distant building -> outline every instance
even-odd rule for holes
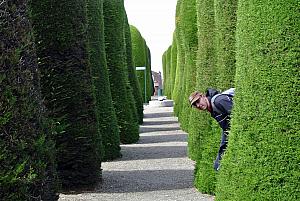
[[[154,86],[154,94],[152,95],[157,96],[161,96],[162,94],[161,95],[162,91],[162,78],[160,70],[159,72],[152,71],[152,75]]]

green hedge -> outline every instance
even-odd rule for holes
[[[122,143],[132,143],[137,142],[139,138],[138,123],[134,119],[131,106],[129,100],[130,91],[127,90],[128,84],[128,79],[126,59],[126,54],[124,24],[124,5],[122,0],[104,0],[103,9],[104,7],[105,42],[106,46],[105,46],[108,70],[109,74],[110,86],[112,94],[113,104],[115,108],[116,113],[119,127],[120,131],[120,139]]]
[[[237,0],[232,0],[228,1],[222,0],[215,0],[214,4],[215,8],[215,33],[216,41],[215,39],[216,55],[216,87],[221,90],[225,90],[229,88],[234,86],[234,81],[236,66],[235,68],[236,58],[236,41],[235,37],[236,27],[236,22]]]
[[[125,24],[124,22],[125,29],[125,33],[126,53],[127,66],[128,74],[128,78],[130,85],[132,89],[133,96],[136,110],[137,111],[138,119],[138,123],[141,124],[143,123],[143,99],[139,82],[138,81],[134,64],[133,60],[132,47],[132,43],[130,27],[128,23],[127,15],[125,15]]]
[[[116,116],[114,108],[112,102],[112,98],[111,94],[107,68],[106,59],[104,40],[104,33],[103,10],[103,0],[87,0],[88,28],[89,55],[92,77],[94,88],[94,92],[96,100],[97,110],[97,116],[99,127],[100,132],[102,136],[102,141],[103,147],[98,147],[103,149],[102,154],[103,160],[111,160],[120,157],[120,141],[119,130]]]
[[[148,69],[147,67],[148,63],[148,57],[147,46],[145,41],[138,29],[135,26],[131,25],[130,26],[131,35],[132,43],[132,52],[133,60],[135,67],[146,67],[147,69],[147,73],[148,73]],[[144,103],[148,102],[148,89],[146,89],[146,96],[145,93],[145,86],[144,75],[144,71],[138,71],[136,72],[143,99]],[[146,76],[146,80],[147,78],[149,76]],[[149,84],[147,80],[147,85]]]
[[[123,46],[124,44],[124,54],[125,58],[124,62],[125,66],[125,80],[127,93],[128,97],[128,101],[130,109],[130,112],[132,115],[134,123],[139,123],[139,119],[135,102],[134,98],[133,89],[131,83],[129,74],[133,74],[131,73],[135,71],[134,70],[132,64],[132,54],[130,46],[131,46],[130,34],[128,20],[126,14],[125,7],[123,7],[124,16],[123,21],[124,41]]]
[[[215,190],[215,185],[216,181],[215,174],[213,167],[213,161],[215,160],[220,140],[220,131],[212,125],[216,125],[215,120],[211,118],[210,114],[206,112],[201,112],[195,111],[199,114],[192,113],[191,121],[193,122],[193,129],[189,130],[192,135],[196,135],[196,139],[200,139],[200,141],[194,142],[196,147],[198,147],[196,159],[195,184],[196,188],[202,192],[213,194]],[[209,87],[214,87],[216,83],[215,82],[215,65],[216,61],[215,56],[215,49],[214,40],[215,34],[214,29],[215,25],[214,20],[214,0],[197,0],[198,26],[198,39],[199,43],[197,55],[197,65],[196,90],[204,92]]]
[[[180,121],[180,117],[183,99],[184,97],[182,96],[183,92],[184,80],[184,71],[185,55],[182,36],[181,34],[182,30],[181,28],[183,23],[182,14],[181,12],[182,0],[178,0],[177,3],[176,7],[176,11],[175,26],[176,26],[175,33],[177,40],[177,64],[175,81],[174,85],[174,89],[172,95],[175,103],[174,107],[174,111],[175,115],[179,117]]]
[[[151,60],[151,52],[148,46],[146,45],[147,58],[146,62],[147,60],[146,66],[147,72],[146,77],[147,75],[147,100],[149,101],[151,100],[151,96],[154,94],[154,82],[152,77]]]
[[[290,0],[260,1],[242,0],[238,2],[237,27],[237,55],[236,90],[235,103],[228,149],[223,159],[218,184],[216,200],[287,200],[292,201],[300,199],[300,175],[299,171],[300,157],[299,141],[300,131],[299,113],[300,109],[299,89],[300,41],[299,33],[300,27],[300,21],[299,2]]]
[[[41,70],[41,83],[42,93],[49,116],[56,124],[56,141],[58,165],[57,169],[60,180],[64,189],[74,189],[82,187],[89,187],[98,182],[101,175],[101,171],[100,167],[101,163],[100,156],[101,138],[96,117],[96,109],[94,96],[92,88],[91,70],[88,64],[88,54],[86,28],[87,24],[86,11],[86,1],[72,0],[61,0],[54,3],[46,0],[32,1],[32,14],[34,25],[36,39],[37,53],[39,60],[39,67]]]
[[[175,86],[176,73],[177,65],[177,40],[176,35],[174,30],[173,35],[171,51],[171,64],[170,77],[171,93],[171,99],[174,99],[174,90],[176,90],[174,86]]]
[[[196,55],[198,46],[197,27],[197,19],[196,4],[196,0],[183,0],[181,8],[182,16],[182,27],[181,25],[182,33],[182,38],[183,46],[185,54],[184,75],[184,87],[183,91],[184,97],[182,104],[181,125],[182,129],[188,132],[189,126],[189,118],[191,110],[190,103],[189,105],[188,99],[189,95],[195,90],[196,66]]]
[[[166,52],[165,67],[165,72],[164,72],[166,75],[166,79],[164,83],[165,94],[164,95],[168,97],[170,100],[172,92],[171,87],[171,81],[170,77],[171,67],[171,50],[172,46],[169,46]]]
[[[51,130],[46,128],[49,126],[45,117],[40,88],[40,79],[38,71],[37,59],[35,50],[31,24],[29,18],[29,6],[27,1],[12,2],[4,1],[0,6],[2,14],[0,18],[1,30],[0,49],[1,53],[0,60],[1,69],[0,74],[0,134],[1,138],[0,143],[0,184],[1,188],[0,193],[1,200],[9,201],[22,200],[58,200],[57,194],[58,186],[56,185],[57,179],[55,169],[55,154],[53,138],[51,134]]]
[[[166,84],[165,83],[169,80],[165,78],[167,77],[166,74],[166,60],[167,50],[163,53],[162,58],[162,63],[163,77],[163,90],[165,90],[164,87]]]

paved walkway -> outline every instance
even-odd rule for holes
[[[180,130],[177,118],[173,116],[173,107],[155,107],[145,106],[144,124],[140,128],[140,139],[137,144],[125,145],[121,145],[123,158],[109,162],[102,163],[103,175],[103,185],[94,191],[75,195],[60,195],[60,201],[158,201],[214,201],[213,197],[199,193],[193,186],[193,176],[194,166],[193,162],[187,158],[187,134]]]

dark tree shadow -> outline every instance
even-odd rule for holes
[[[187,134],[182,134],[184,133],[180,134],[164,135],[165,136],[160,135],[154,136],[156,135],[148,136],[141,136],[139,142],[138,140],[138,144],[158,143],[165,142],[186,142],[187,140]]]
[[[140,127],[140,133],[154,132],[167,131],[173,131],[180,130],[180,127],[178,126],[169,128],[164,127],[166,128],[149,127]]]
[[[174,113],[172,112],[165,112],[161,113],[150,113],[144,114],[144,119],[148,118],[152,118],[167,117],[174,117]]]
[[[176,120],[172,121],[155,121],[145,122],[141,125],[144,126],[153,125],[157,125],[172,124],[178,124],[178,121],[174,121]]]
[[[115,161],[135,160],[153,159],[174,158],[179,158],[186,157],[187,155],[187,147],[185,146],[143,146],[141,143],[141,146],[136,145],[134,146],[122,146],[121,152],[123,157],[118,159]]]

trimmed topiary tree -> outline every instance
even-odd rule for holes
[[[174,108],[174,112],[177,117],[178,115],[178,117],[181,122],[181,113],[183,98],[185,98],[181,95],[184,94],[184,73],[185,55],[183,43],[183,40],[181,32],[182,32],[183,21],[182,17],[181,8],[183,0],[178,0],[177,3],[176,8],[175,27],[176,25],[175,33],[177,40],[177,63],[176,74],[173,92],[172,95],[175,103]]]
[[[164,89],[165,87],[167,81],[168,83],[168,79],[166,79],[166,60],[167,50],[163,53],[162,58],[162,63],[163,77],[163,90],[166,90]]]
[[[124,25],[125,33],[126,56],[126,60],[128,73],[128,78],[131,89],[132,87],[132,92],[137,113],[138,117],[138,123],[141,124],[143,123],[143,99],[139,83],[137,77],[135,67],[133,60],[132,49],[132,43],[131,36],[130,27],[128,23],[127,15],[125,15],[125,21]]]
[[[300,123],[299,119],[300,107],[299,91],[300,79],[300,59],[300,39],[299,35],[300,27],[300,21],[299,2],[279,0],[273,1],[264,1],[242,0],[238,2],[237,25],[237,51],[236,92],[228,149],[222,160],[216,196],[216,200],[241,200],[245,201],[256,200],[282,200],[291,201],[298,200],[300,196],[299,168],[300,158],[299,140],[300,134]]]
[[[1,29],[0,50],[1,54],[0,59],[0,134],[1,138],[0,143],[0,162],[1,166],[0,171],[0,194],[1,200],[11,201],[16,200],[58,200],[57,190],[58,190],[55,161],[55,151],[53,137],[45,116],[45,108],[43,108],[40,87],[40,80],[34,43],[31,24],[29,18],[29,8],[28,1],[2,1],[0,5],[1,14],[0,19]]]
[[[152,75],[151,62],[151,53],[149,48],[146,44],[147,49],[146,47],[147,57],[147,62],[146,67],[147,71],[146,75],[147,79],[147,100],[150,101],[151,99],[151,97],[154,93],[154,84]]]
[[[213,168],[213,162],[216,157],[220,140],[220,133],[216,121],[206,112],[193,111],[192,115],[190,118],[190,127],[189,131],[195,138],[194,145],[197,149],[193,158],[196,159],[195,185],[198,190],[204,193],[214,194],[215,190],[215,182],[216,184],[215,171]],[[197,65],[196,90],[203,92],[205,92],[207,88],[215,86],[215,60],[214,31],[214,0],[197,0],[198,26],[198,39],[199,43],[197,55]]]
[[[197,27],[197,19],[196,4],[196,0],[183,0],[181,8],[182,15],[182,24],[181,29],[182,29],[181,33],[183,42],[183,46],[185,54],[184,77],[185,77],[184,82],[184,98],[182,103],[181,124],[182,129],[188,132],[189,126],[189,121],[191,109],[188,99],[189,95],[195,90],[196,80],[196,55],[198,46]]]
[[[235,69],[236,57],[236,42],[235,38],[236,26],[236,20],[237,0],[232,0],[228,1],[222,0],[214,0],[215,12],[215,35],[216,41],[215,39],[216,59],[216,87],[221,90],[225,90],[229,88],[234,86]]]
[[[130,29],[132,42],[132,50],[133,62],[136,68],[137,67],[146,67],[147,63],[147,52],[145,51],[146,47],[146,44],[144,39],[137,28],[132,25],[130,25]],[[138,79],[141,92],[143,100],[145,103],[147,102],[145,98],[145,90],[144,71],[138,71],[136,72],[137,76],[137,80]]]
[[[165,65],[165,69],[164,73],[166,78],[164,84],[165,93],[164,95],[170,98],[169,99],[171,98],[171,81],[170,77],[171,65],[171,47],[173,46],[169,46],[166,52]]]
[[[171,99],[174,99],[174,93],[175,79],[176,75],[177,61],[177,40],[176,35],[174,30],[173,35],[171,51],[171,62],[170,79],[169,77],[171,84],[170,82],[171,88]]]
[[[99,130],[102,136],[103,152],[103,160],[112,160],[120,156],[120,141],[119,130],[116,116],[114,108],[112,103],[112,99],[109,80],[108,75],[105,50],[104,37],[103,7],[103,0],[87,0],[88,28],[89,54],[89,58],[91,67],[91,71],[94,88],[94,92],[96,100],[97,110],[97,117],[99,126]]]
[[[83,187],[90,187],[97,183],[101,174],[100,166],[101,162],[100,158],[101,154],[101,138],[96,117],[96,109],[94,96],[92,88],[91,70],[88,61],[88,54],[86,28],[87,24],[86,15],[86,1],[72,0],[51,1],[44,0],[40,1],[32,1],[32,14],[36,36],[37,52],[39,59],[39,65],[42,75],[41,80],[42,92],[49,115],[56,124],[56,141],[58,164],[58,174],[63,188],[67,190],[75,189]]]
[[[130,91],[127,90],[128,84],[128,77],[127,70],[125,41],[124,24],[124,9],[123,0],[104,0],[103,9],[104,7],[105,42],[106,44],[105,48],[106,52],[107,63],[109,74],[110,86],[112,94],[113,103],[115,108],[116,113],[119,127],[120,131],[120,139],[122,143],[133,143],[138,141],[139,137],[138,124],[135,120],[133,115],[131,106],[129,100]]]
[[[124,3],[122,9],[124,13],[123,24],[123,37],[124,41],[123,44],[124,52],[125,78],[126,88],[128,97],[128,101],[130,109],[130,113],[132,114],[134,124],[135,123],[139,123],[139,119],[133,93],[133,89],[132,88],[131,83],[129,80],[129,68],[131,68],[133,72],[132,59],[132,54],[129,48],[128,47],[129,43],[131,46],[131,41],[129,37],[128,39],[128,33],[130,36],[128,21],[124,5]]]

